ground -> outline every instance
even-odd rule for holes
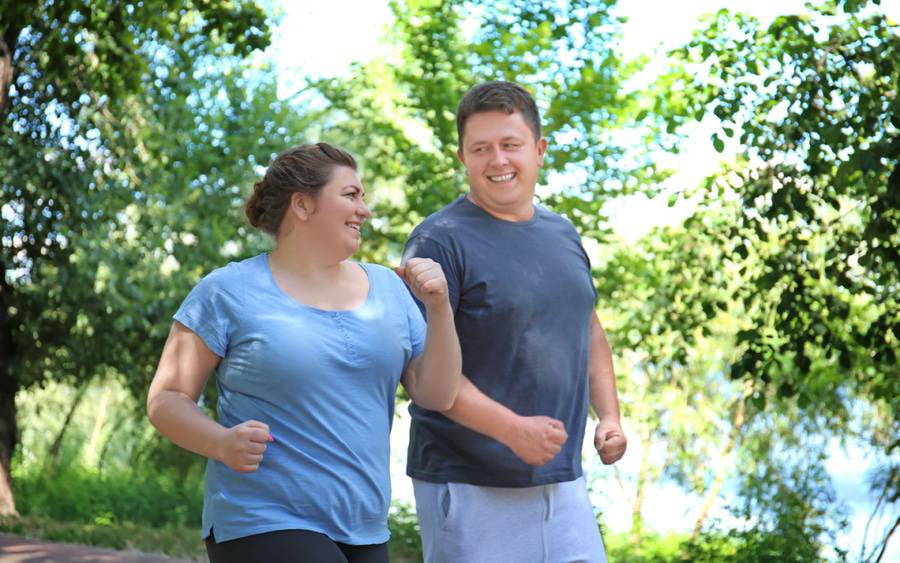
[[[134,551],[118,551],[71,544],[56,543],[43,540],[36,540],[12,535],[0,534],[0,563],[183,563],[194,563],[190,560],[184,559],[174,559],[159,555],[148,554]]]

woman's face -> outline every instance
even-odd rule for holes
[[[334,245],[349,257],[358,251],[361,239],[360,231],[364,222],[372,215],[364,200],[365,192],[355,170],[345,166],[339,166],[334,169],[331,181],[323,187],[311,205],[312,209],[308,214],[307,223],[319,244]]]

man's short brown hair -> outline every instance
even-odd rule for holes
[[[519,112],[532,132],[536,141],[541,138],[541,131],[540,116],[534,99],[531,94],[520,85],[505,81],[492,81],[479,84],[471,88],[464,96],[460,102],[457,112],[458,147],[462,148],[465,124],[468,118],[473,114],[492,111],[502,111],[508,114]]]

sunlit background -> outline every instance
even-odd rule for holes
[[[602,4],[587,2],[456,2],[347,0],[259,2],[270,24],[271,44],[242,58],[202,33],[189,41],[144,31],[122,52],[78,12],[53,24],[58,3],[46,2],[34,27],[24,26],[20,49],[32,49],[17,71],[0,137],[5,284],[2,292],[17,355],[0,358],[0,390],[13,389],[20,439],[10,466],[19,518],[0,516],[0,532],[152,550],[197,557],[202,461],[161,441],[144,419],[142,401],[174,309],[195,281],[213,268],[264,250],[270,242],[249,230],[241,216],[242,200],[273,154],[290,144],[323,139],[343,144],[359,155],[374,209],[360,258],[391,264],[411,226],[463,190],[462,170],[453,155],[452,111],[467,82],[485,75],[521,79],[511,68],[539,67],[520,80],[535,91],[551,127],[550,165],[537,191],[542,202],[571,219],[582,233],[601,298],[598,308],[614,347],[629,450],[615,467],[603,467],[586,440],[583,464],[611,552],[643,561],[675,561],[688,537],[714,561],[730,548],[806,541],[823,560],[875,561],[898,516],[897,396],[897,287],[896,266],[878,259],[897,251],[897,202],[890,195],[898,164],[898,81],[900,0],[837,2],[861,12],[826,16],[801,1],[620,1],[611,11],[624,19],[620,33],[597,34],[604,42],[583,46],[608,79],[579,80],[575,54],[534,49],[539,39],[525,33],[525,55],[512,48],[520,22],[502,18],[540,4],[563,22],[568,5],[587,11]],[[404,472],[409,417],[401,405],[392,432],[393,531],[397,562],[416,558],[411,485]],[[130,51],[137,53],[139,82],[112,79]],[[483,45],[486,34],[503,45],[495,53],[477,51],[478,68],[452,68]],[[879,560],[900,562],[900,543],[894,533]],[[873,21],[888,22],[877,36],[853,40]],[[765,30],[743,46],[737,40],[754,24]],[[820,140],[823,147],[812,171],[805,157]],[[758,18],[758,24],[727,14],[713,18],[721,8]],[[827,58],[846,54],[847,69]],[[597,96],[585,103],[569,89]],[[798,96],[777,100],[776,87]],[[746,62],[759,51],[762,69]],[[822,58],[810,63],[800,46]],[[110,3],[88,3],[99,14]],[[819,76],[833,81],[817,92]],[[113,57],[98,56],[110,42]],[[203,20],[190,12],[187,27]],[[741,140],[742,125],[756,134]],[[696,38],[694,49],[674,52]],[[888,205],[878,222],[871,213]]]

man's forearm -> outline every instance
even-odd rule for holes
[[[486,435],[502,443],[507,443],[511,428],[515,425],[518,415],[509,408],[494,400],[482,392],[466,377],[462,374],[459,389],[455,402],[451,408],[441,412],[455,422],[475,431]]]
[[[611,349],[603,329],[594,313],[591,320],[590,347],[588,369],[590,393],[590,402],[600,420],[613,420],[617,422],[620,420],[620,412]]]

